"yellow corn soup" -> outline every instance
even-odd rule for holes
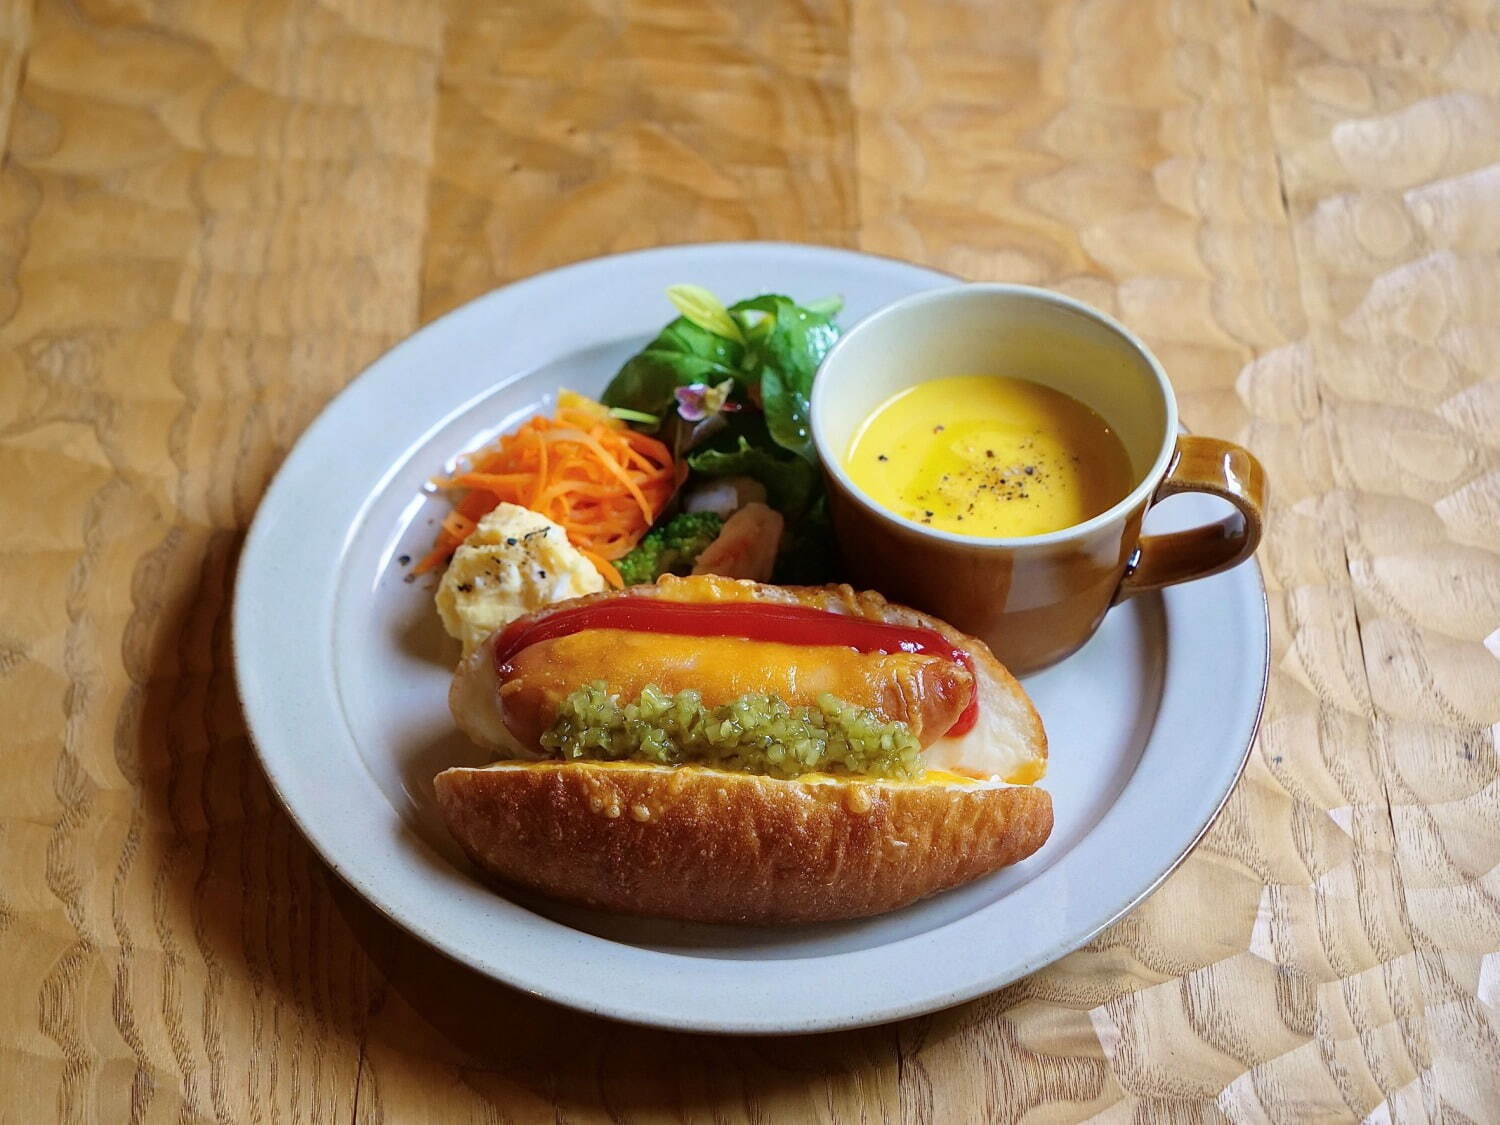
[[[856,485],[882,506],[906,518],[940,529],[979,536],[1019,537],[1042,534],[1075,525],[1109,509],[1130,491],[1134,478],[1128,454],[1105,420],[1085,404],[1055,389],[1021,379],[987,375],[959,375],[924,381],[890,398],[874,412],[854,435],[844,465]]]

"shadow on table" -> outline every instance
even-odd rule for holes
[[[689,1104],[731,1102],[774,1121],[803,1108],[810,1119],[839,1086],[874,1119],[898,1119],[900,1057],[932,1037],[944,1038],[956,1029],[954,1020],[931,1017],[868,1029],[801,1036],[743,1037],[702,1035],[634,1026],[570,1010],[502,985],[440,954],[395,925],[332,876],[328,880],[341,913],[399,998],[392,997],[372,1022],[368,1055],[378,1070],[383,1052],[432,1055],[432,1032],[457,1054],[443,1060],[464,1070],[466,1082],[482,1097],[491,1095],[511,1106],[527,1095],[560,1111],[599,1107],[618,1120],[639,1112],[682,1110]]]

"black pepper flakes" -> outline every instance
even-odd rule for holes
[[[886,462],[890,459],[887,455],[882,453],[878,455],[877,460],[881,462]]]
[[[506,545],[510,547],[515,547],[519,541],[516,537],[507,537],[505,541]]]
[[[471,592],[473,588],[471,584],[467,583],[461,583],[456,586],[457,591],[461,593],[467,593]]]
[[[397,559],[398,564],[402,566],[406,566],[410,564],[411,559],[410,555],[402,554]]]

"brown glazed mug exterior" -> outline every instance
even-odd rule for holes
[[[1066,657],[1091,637],[1111,605],[1134,594],[1217,573],[1250,558],[1259,541],[1266,499],[1265,472],[1251,453],[1227,441],[1178,433],[1175,397],[1160,365],[1140,341],[1105,315],[1059,294],[1022,286],[974,284],[920,294],[890,306],[855,327],[826,358],[813,390],[814,436],[825,467],[832,518],[847,575],[854,584],[935,615],[984,640],[1017,675],[1035,671]],[[897,516],[861,493],[841,467],[852,433],[878,403],[923,378],[986,373],[1033,378],[1071,394],[1097,410],[1123,440],[1136,468],[1136,485],[1114,508],[1072,528],[1033,537],[984,538],[939,531]],[[1187,491],[1207,492],[1229,501],[1235,512],[1221,521],[1172,534],[1140,536],[1143,515],[1158,498]]]

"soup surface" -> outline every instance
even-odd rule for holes
[[[959,375],[924,381],[886,400],[855,433],[844,463],[855,484],[882,506],[913,521],[944,530],[978,536],[1018,537],[1042,534],[1078,524],[1109,509],[1129,492],[1135,481],[1127,452],[1103,418],[1083,403],[1055,389],[1021,379],[988,375]]]

